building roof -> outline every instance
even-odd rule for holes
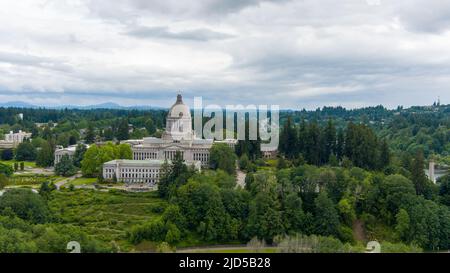
[[[181,117],[187,118],[191,118],[190,110],[188,106],[184,104],[181,94],[177,94],[177,99],[174,105],[170,108],[168,117],[171,118],[183,118]]]
[[[114,160],[104,163],[104,166],[110,165],[133,166],[152,167],[150,166],[158,167],[165,163],[166,161],[164,160],[153,160],[155,159],[149,160],[150,159],[144,160],[136,160],[120,159],[116,159],[118,160]],[[202,163],[199,161],[186,161],[185,164],[188,165],[197,165]],[[171,161],[170,160],[166,160],[170,165]]]

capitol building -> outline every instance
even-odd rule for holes
[[[237,142],[235,139],[228,139],[221,141],[215,141],[212,139],[203,139],[196,136],[192,128],[192,119],[189,107],[184,103],[180,94],[179,94],[175,103],[170,109],[166,121],[166,129],[161,138],[150,137],[139,140],[135,140],[125,141],[132,146],[133,156],[133,160],[114,160],[103,164],[103,177],[107,180],[115,180],[129,184],[135,184],[149,186],[154,186],[159,180],[160,174],[160,170],[166,159],[169,163],[174,158],[177,152],[181,154],[186,164],[199,170],[208,166],[209,162],[210,149],[214,143],[225,143],[234,149]]]

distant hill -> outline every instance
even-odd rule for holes
[[[109,109],[140,110],[161,109],[165,109],[164,107],[144,106],[136,105],[138,106],[122,106],[116,103],[109,102],[98,104],[84,106],[74,105],[49,106],[47,105],[36,105],[20,101],[10,101],[12,102],[0,103],[0,107],[9,108],[37,108],[60,109],[79,109],[83,110],[96,109]]]

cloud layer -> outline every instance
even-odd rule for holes
[[[179,89],[187,97],[202,96],[206,102],[221,104],[278,104],[283,108],[314,108],[325,105],[339,105],[354,107],[382,104],[388,106],[430,104],[439,97],[445,103],[450,103],[450,2],[435,0],[347,0],[343,1],[323,0],[222,1],[216,0],[188,1],[125,0],[112,3],[108,0],[34,0],[12,1],[0,1],[0,101],[21,100],[37,104],[89,104],[109,101],[127,105],[145,104],[168,106]]]

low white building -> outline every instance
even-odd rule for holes
[[[23,139],[30,139],[32,135],[32,133],[23,132],[20,129],[18,133],[14,133],[11,130],[9,134],[5,134],[5,140],[6,142],[21,143],[25,140]]]
[[[64,155],[68,155],[70,159],[71,158],[72,158],[76,151],[77,145],[72,145],[64,149],[62,146],[58,146],[54,154],[54,165],[55,165],[60,162],[62,158]],[[89,146],[90,145],[85,145],[88,150]]]
[[[23,132],[20,129],[18,133],[13,133],[15,132],[11,131],[9,133],[4,135],[4,140],[0,140],[0,148],[13,148],[17,146],[17,145],[21,143],[26,139],[31,139],[32,133]]]
[[[161,170],[163,165],[165,161],[161,160],[113,160],[103,164],[103,178],[108,181],[119,182],[123,182],[127,184],[140,185],[150,186],[151,187],[156,185],[159,181],[161,174]],[[198,160],[197,162],[186,162],[185,165],[193,166],[196,170],[201,171],[201,164]],[[172,162],[166,161],[170,164]]]

